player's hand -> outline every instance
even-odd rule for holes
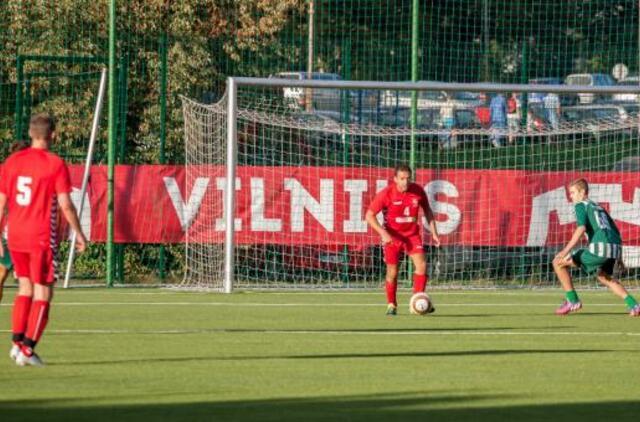
[[[441,245],[440,239],[438,234],[434,233],[432,233],[432,239],[433,241],[435,246],[438,247]]]
[[[76,248],[77,252],[82,253],[86,250],[87,244],[88,243],[85,237],[82,233],[77,233],[76,236]]]
[[[568,253],[564,251],[562,251],[555,255],[553,262],[557,264],[562,263],[562,262],[567,260],[568,256]]]
[[[388,232],[384,231],[381,236],[383,246],[389,243],[393,240],[391,236]]]

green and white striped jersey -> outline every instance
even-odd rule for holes
[[[577,227],[584,226],[589,243],[589,251],[593,254],[598,256],[616,259],[620,257],[622,241],[620,233],[612,218],[600,205],[589,199],[576,203],[575,208]]]

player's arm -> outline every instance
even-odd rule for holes
[[[365,215],[365,219],[370,227],[372,227],[381,238],[384,245],[392,241],[392,237],[382,225],[377,221],[376,215],[380,212],[387,206],[386,202],[386,198],[383,192],[379,192],[369,206]]]
[[[570,240],[564,248],[555,256],[554,261],[563,260],[567,257],[572,250],[581,240],[586,230],[586,226],[578,226],[574,232]]]
[[[436,223],[433,213],[432,209],[431,209],[425,192],[421,199],[421,206],[423,210],[426,219],[429,225],[431,235],[434,242],[435,246],[440,246],[440,241]]]
[[[76,248],[79,252],[83,252],[86,249],[87,241],[82,231],[78,218],[75,207],[72,202],[70,197],[71,187],[71,182],[68,168],[65,163],[61,161],[56,176],[55,185],[55,189],[57,196],[57,200],[63,215],[73,231],[76,233]]]
[[[87,241],[82,231],[77,215],[76,210],[72,202],[68,193],[59,193],[57,196],[58,202],[62,212],[66,220],[74,231],[76,232],[76,247],[79,252],[83,252],[86,248]]]
[[[558,253],[554,259],[554,261],[559,261],[566,260],[568,255],[571,251],[580,241],[586,230],[587,217],[586,210],[583,204],[577,204],[575,207],[576,222],[577,226],[570,240],[564,248]]]
[[[392,241],[392,237],[386,230],[378,221],[376,217],[377,213],[376,213],[370,209],[366,211],[365,219],[367,222],[380,236],[384,245]]]

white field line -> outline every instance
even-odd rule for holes
[[[444,330],[440,331],[419,330],[411,331],[385,331],[331,330],[263,330],[259,329],[253,330],[216,329],[190,330],[179,329],[171,330],[125,330],[83,329],[53,329],[46,332],[50,334],[100,334],[104,335],[123,334],[139,334],[162,335],[185,334],[248,334],[253,335],[257,334],[296,335],[334,335],[341,336],[345,335],[378,336],[497,336],[561,336],[584,337],[608,337],[623,336],[640,337],[640,332],[602,331],[604,332],[592,331],[518,331],[510,332],[500,331],[454,330],[448,331]],[[10,333],[10,330],[0,330],[0,333]]]
[[[476,289],[464,290],[452,290],[433,288],[426,292],[440,296],[524,296],[550,295],[562,297],[564,292],[552,288],[536,289],[531,289],[489,290]],[[326,296],[331,295],[344,296],[379,296],[384,294],[383,286],[378,289],[369,289],[365,291],[341,290],[315,290],[311,291],[299,290],[287,291],[275,289],[273,290],[244,290],[240,289],[239,294],[248,296],[253,295],[278,296],[282,295],[305,296],[309,295],[316,296]],[[118,292],[119,294],[130,295],[158,295],[189,294],[214,295],[223,295],[219,292],[198,292],[162,290],[157,292]],[[605,289],[582,289],[578,292],[586,294],[603,294],[610,295],[611,293]],[[398,288],[398,294],[411,294],[411,288]],[[640,289],[626,286],[628,291],[640,293]]]
[[[62,306],[211,306],[215,307],[219,306],[228,307],[383,307],[386,305],[382,302],[376,303],[305,303],[301,302],[295,303],[270,303],[248,302],[54,302],[53,307]],[[436,302],[437,307],[548,307],[558,306],[560,302],[548,303],[444,303]],[[624,307],[624,303],[588,303],[584,307]],[[5,307],[14,306],[10,303],[5,303],[0,306]]]

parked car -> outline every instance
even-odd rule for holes
[[[465,107],[463,108],[458,108],[453,111],[453,127],[447,128],[441,121],[439,134],[438,138],[441,148],[454,148],[462,144],[468,144],[472,142],[477,143],[482,143],[488,140],[488,132],[482,131],[483,127],[478,118],[475,107]]]
[[[636,102],[620,102],[615,104],[618,105],[623,108],[626,112],[629,118],[635,118],[637,119],[640,112],[640,104]]]
[[[527,82],[530,84],[537,85],[561,85],[565,83],[561,78],[549,77],[546,78],[539,78],[531,79]],[[528,96],[528,103],[542,103],[547,93],[529,93]]]
[[[378,120],[379,125],[388,127],[401,128],[407,128],[411,127],[411,108],[403,106],[404,107],[389,107],[381,108]],[[417,129],[436,129],[439,127],[441,119],[440,114],[440,108],[429,108],[425,109],[417,109]]]
[[[593,73],[584,73],[582,74],[572,74],[567,76],[565,80],[565,85],[582,86],[612,86],[616,84],[614,80],[609,74]],[[579,104],[590,104],[599,102],[610,101],[611,99],[611,95],[596,95],[592,93],[578,93]]]
[[[613,104],[599,104],[597,105],[583,105],[563,108],[561,112],[564,125],[571,128],[570,132],[577,134],[585,132],[592,136],[596,140],[600,140],[603,135],[631,135],[633,131],[632,125],[627,126],[626,123],[630,120],[626,110],[622,106]]]
[[[544,78],[539,78],[531,79],[527,82],[530,84],[547,85],[565,85],[563,78],[551,77],[546,77]],[[578,103],[578,96],[575,94],[561,94],[559,96],[560,102],[562,106],[567,106],[574,105]],[[532,93],[528,94],[528,103],[542,103],[547,93],[542,92],[540,93]]]
[[[613,101],[622,102],[637,102],[639,98],[637,94],[619,93],[612,96]],[[640,77],[636,76],[632,76],[618,82],[618,85],[623,86],[640,86]]]
[[[627,121],[628,115],[624,107],[614,104],[599,104],[595,105],[585,105],[566,107],[561,110],[564,119],[573,121],[588,120],[601,120],[616,123],[623,123]]]
[[[479,105],[482,102],[478,93],[468,92],[450,92],[437,90],[435,91],[418,91],[417,106],[420,109],[441,107],[445,103],[450,102],[454,107],[473,106]],[[387,90],[381,93],[380,104],[383,107],[411,107],[412,103],[412,91],[407,91]]]
[[[311,96],[312,108],[316,110],[321,110],[340,111],[341,105],[341,94],[340,90],[331,88],[324,89],[312,89]],[[283,90],[284,99],[289,101],[289,105],[293,107],[306,108],[307,95],[304,88],[294,87],[285,87]],[[281,72],[268,77],[272,78],[295,80],[308,80],[308,72],[298,71],[300,72]],[[343,79],[340,76],[334,73],[312,72],[312,80],[323,80],[334,81]]]

